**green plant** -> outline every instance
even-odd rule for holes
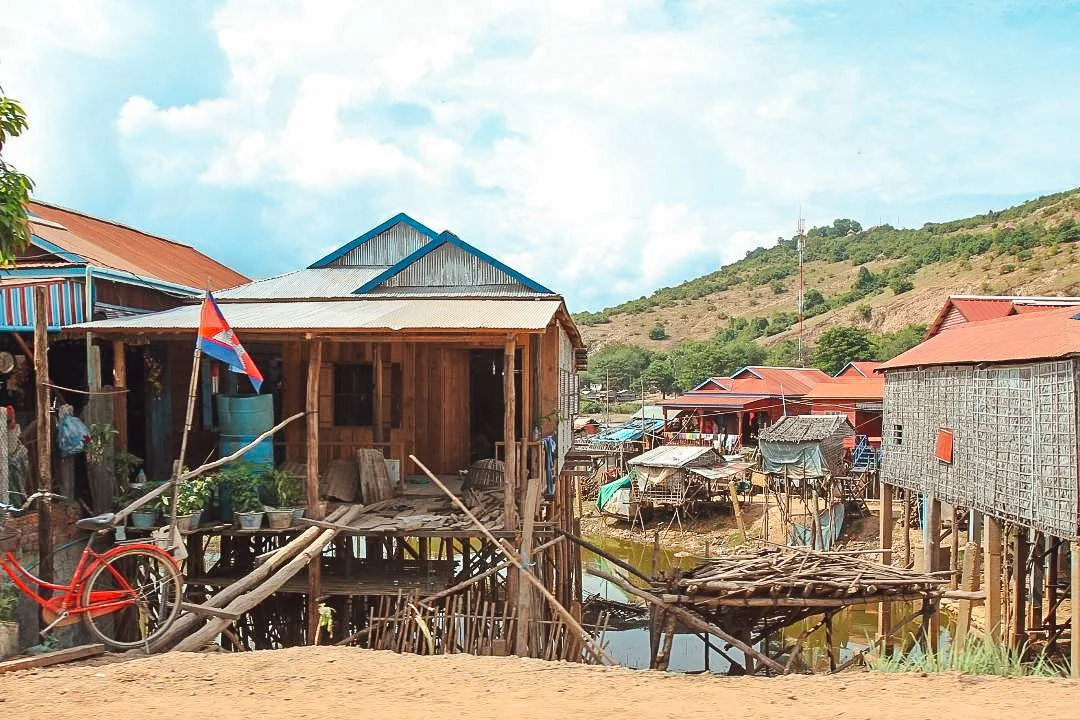
[[[133,475],[139,468],[142,465],[143,459],[125,450],[119,450],[114,457],[114,467],[117,480],[121,487],[126,486],[130,481]]]
[[[209,505],[217,478],[212,475],[205,475],[180,483],[177,495],[177,515],[188,515],[203,510]],[[169,500],[165,499],[167,505]]]
[[[665,327],[661,324],[657,323],[653,328],[651,328],[648,334],[649,338],[653,340],[662,340],[668,337]]]
[[[145,495],[159,487],[163,483],[157,482],[146,482],[144,483],[131,483],[124,489],[116,500],[118,506],[122,508],[141,498]],[[159,495],[138,508],[134,512],[145,512],[161,510],[165,507],[165,501],[163,495]]]
[[[1001,274],[1007,274],[1012,272],[1016,270],[1016,265],[1009,263],[1007,263],[1001,266]]]
[[[31,239],[31,230],[26,209],[33,186],[31,179],[17,170],[0,157],[0,265],[13,265],[16,253],[27,247]],[[17,100],[3,96],[0,89],[0,151],[2,151],[7,140],[22,134],[28,127],[25,111]]]
[[[259,512],[264,509],[259,495],[260,483],[261,478],[255,471],[254,467],[248,463],[239,462],[220,470],[217,476],[219,482],[227,487],[230,493],[234,510],[241,513]]]
[[[263,476],[263,483],[270,493],[273,504],[279,508],[297,507],[303,502],[305,489],[302,479],[293,473],[280,469],[270,469]]]
[[[0,583],[0,622],[10,623],[15,621],[15,612],[17,603],[20,593],[17,587],[12,583]]]
[[[872,670],[889,673],[910,672],[934,672],[955,671],[972,674],[1007,676],[1061,676],[1064,670],[1041,654],[1032,662],[1025,662],[1026,646],[1014,650],[985,636],[969,639],[958,652],[951,648],[941,648],[937,652],[921,653],[916,650],[906,655],[898,651],[888,656],[868,656],[868,663]]]
[[[85,453],[87,462],[96,465],[104,461],[106,449],[112,445],[118,432],[111,424],[104,424],[94,423],[89,426],[90,438],[85,444]]]

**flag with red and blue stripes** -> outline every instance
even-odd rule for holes
[[[201,307],[200,322],[197,341],[197,346],[205,354],[225,364],[234,372],[247,375],[256,391],[260,389],[263,377],[251,357],[246,351],[225,318],[211,293],[207,292]]]

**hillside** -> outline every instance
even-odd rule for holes
[[[879,333],[893,333],[914,325],[928,325],[948,294],[1080,295],[1080,266],[1077,249],[1080,239],[1080,193],[1079,189],[1042,197],[1009,209],[945,223],[929,223],[918,229],[897,229],[887,225],[864,229],[852,220],[836,220],[832,226],[813,228],[806,234],[807,339],[812,344],[827,329],[851,325]],[[657,353],[673,350],[690,341],[707,341],[732,324],[731,318],[744,318],[763,330],[756,341],[767,348],[795,337],[797,282],[797,255],[792,238],[769,248],[758,248],[739,261],[706,275],[599,312],[575,314],[592,353],[617,345],[634,345]]]

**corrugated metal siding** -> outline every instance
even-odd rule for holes
[[[389,287],[379,286],[365,294],[383,297],[404,297],[427,296],[458,297],[535,297],[539,294],[524,285],[516,284],[507,284],[503,285],[444,286],[408,287]]]
[[[0,285],[0,330],[34,330],[34,286],[43,284],[48,287],[49,318],[46,325],[53,330],[85,321],[84,302],[84,286],[82,282],[62,280],[31,282],[5,286]]]
[[[389,266],[393,265],[430,242],[430,238],[404,223],[399,222],[385,231],[371,238],[331,263],[331,267],[370,266]]]
[[[372,267],[337,267],[304,269],[257,281],[215,294],[221,300],[239,299],[295,299],[318,298],[345,298],[352,297],[355,291],[387,269],[387,265]]]
[[[958,325],[963,324],[968,321],[967,320],[958,308],[953,306],[942,321],[939,328],[939,332]]]
[[[385,287],[399,288],[406,287],[462,287],[504,285],[522,287],[515,278],[478,257],[454,245],[445,244],[417,260],[384,283]]]
[[[224,316],[234,329],[301,330],[307,329],[382,330],[430,329],[437,330],[502,329],[536,331],[546,329],[562,303],[558,300],[457,300],[423,299],[401,300],[358,298],[354,300],[334,300],[257,303],[220,303]],[[93,330],[196,330],[199,317],[199,306],[192,305],[161,312],[123,319],[85,323],[81,327]]]

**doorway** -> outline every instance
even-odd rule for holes
[[[504,353],[500,350],[472,350],[470,355],[469,389],[470,425],[470,463],[483,459],[496,457],[496,444],[503,441],[504,408],[503,381]],[[515,395],[520,399],[521,387],[520,370],[515,375]],[[521,401],[515,403],[516,414],[515,427],[520,429]],[[514,360],[516,368],[520,368],[520,350]]]

